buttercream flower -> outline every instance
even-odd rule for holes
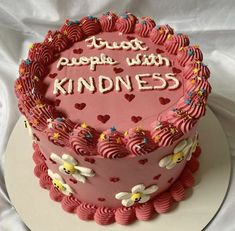
[[[189,153],[187,157],[187,161],[189,161],[191,158],[192,156],[193,155],[191,154],[195,152],[198,145],[198,133],[196,133],[192,141],[192,143]]]
[[[52,153],[50,157],[51,157],[52,161],[53,159],[56,163],[60,164],[59,169],[61,173],[73,176],[73,178],[80,182],[85,183],[86,181],[86,177],[91,177],[95,176],[95,174],[92,169],[90,169],[86,167],[79,166],[77,161],[71,156],[67,154],[63,154],[62,157],[60,157],[54,153]]]
[[[188,159],[189,152],[193,142],[192,141],[191,139],[187,140],[183,140],[178,143],[174,149],[172,154],[166,156],[160,160],[159,165],[161,167],[166,167],[166,169],[171,169],[181,162],[185,159]]]
[[[53,173],[49,168],[48,170],[48,174],[52,180],[52,182],[54,186],[55,187],[64,194],[68,196],[73,193],[73,191],[70,186],[65,183],[63,179],[59,174],[55,173]]]
[[[158,190],[158,186],[157,185],[153,185],[146,188],[143,184],[141,184],[134,186],[131,190],[131,192],[121,192],[115,195],[115,198],[119,200],[121,200],[122,205],[126,207],[129,207],[135,204],[136,203],[144,203],[148,201],[151,197],[150,195]]]

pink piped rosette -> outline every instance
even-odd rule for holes
[[[103,14],[99,17],[100,27],[101,25],[101,30],[105,32],[110,32],[115,30],[115,24],[118,18],[118,17],[115,13],[111,12],[107,12]]]
[[[156,25],[154,21],[149,17],[141,17],[136,24],[135,29],[135,33],[141,36],[142,37],[148,37],[150,33],[155,26]]]
[[[156,44],[162,45],[166,41],[168,37],[172,36],[174,34],[174,30],[168,25],[157,25],[155,28],[154,27],[150,33],[150,38],[153,43]]]

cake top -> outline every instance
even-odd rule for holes
[[[119,16],[112,12],[108,12],[97,18],[90,15],[79,20],[67,20],[58,31],[49,31],[42,43],[31,44],[27,60],[22,61],[19,70],[20,77],[16,81],[15,88],[16,94],[19,99],[19,108],[26,117],[32,127],[39,131],[43,131],[54,144],[73,148],[80,155],[100,155],[107,158],[120,158],[126,156],[146,154],[161,146],[166,146],[171,144],[194,126],[199,118],[204,115],[207,99],[211,89],[208,79],[210,74],[209,69],[202,62],[203,56],[201,51],[197,45],[189,45],[189,39],[187,35],[174,33],[173,29],[168,25],[158,25],[149,17],[138,18],[129,12]]]

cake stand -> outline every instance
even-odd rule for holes
[[[28,131],[24,127],[24,119],[22,116],[17,123],[10,137],[6,152],[5,175],[7,189],[12,203],[27,226],[33,231],[62,231],[67,230],[80,231],[85,230],[104,231],[120,231],[120,229],[134,231],[152,231],[159,230],[163,231],[178,230],[182,230],[199,231],[206,227],[219,210],[225,198],[229,186],[231,171],[231,163],[229,150],[225,135],[219,122],[211,110],[208,108],[206,116],[200,120],[199,133],[199,140],[202,151],[200,158],[200,168],[196,174],[196,185],[191,189],[187,190],[187,196],[186,200],[175,204],[169,213],[157,215],[153,220],[145,222],[139,221],[127,226],[122,226],[116,223],[106,226],[97,225],[94,221],[82,221],[74,214],[69,214],[62,210],[60,203],[55,202],[50,199],[48,191],[41,188],[38,182],[38,178],[34,176],[33,171],[35,165],[32,159],[33,150],[31,144],[31,139],[28,135]]]

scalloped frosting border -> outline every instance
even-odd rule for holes
[[[34,150],[33,159],[36,165],[34,169],[34,173],[39,179],[39,183],[41,187],[48,190],[51,199],[57,202],[60,202],[63,209],[67,212],[75,214],[82,220],[94,220],[98,224],[103,225],[107,225],[116,222],[122,225],[127,225],[134,222],[136,220],[146,221],[152,219],[155,214],[160,214],[164,213],[169,212],[174,202],[180,202],[186,198],[186,189],[193,187],[195,179],[193,175],[199,168],[199,163],[198,158],[201,154],[201,150],[199,146],[193,154],[191,159],[186,165],[183,171],[179,177],[170,187],[167,191],[163,192],[155,197],[151,200],[143,204],[138,204],[130,207],[126,207],[122,206],[117,208],[111,208],[98,206],[88,203],[79,201],[76,197],[72,196],[73,195],[67,196],[65,195],[53,186],[51,179],[48,175],[47,170],[48,170],[47,166],[45,162],[45,158],[43,154],[36,143],[34,143],[33,148]]]

